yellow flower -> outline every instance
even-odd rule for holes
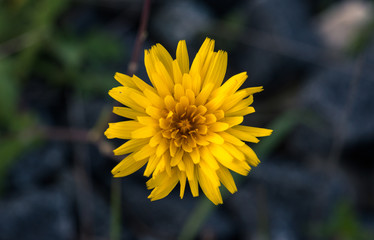
[[[144,58],[146,70],[153,87],[144,82],[135,75],[131,77],[117,72],[114,77],[122,86],[111,89],[109,95],[127,107],[114,107],[113,113],[132,120],[114,123],[110,123],[105,135],[109,138],[131,139],[113,151],[115,155],[129,154],[112,171],[113,177],[122,177],[131,174],[146,165],[144,176],[151,177],[147,184],[148,189],[153,189],[149,197],[152,201],[163,198],[169,194],[176,185],[180,183],[180,197],[183,198],[187,180],[194,198],[199,195],[199,186],[208,198],[215,204],[223,203],[220,190],[221,183],[233,194],[237,189],[230,170],[247,176],[252,166],[257,166],[260,161],[254,152],[244,141],[255,143],[259,141],[257,137],[269,136],[273,130],[239,125],[243,122],[243,117],[255,111],[251,105],[253,101],[253,94],[262,91],[263,87],[254,87],[238,90],[247,77],[246,72],[235,75],[222,84],[227,69],[227,53],[223,51],[214,52],[214,40],[207,38],[198,52],[190,67],[187,49],[185,41],[179,41],[177,48],[175,61],[163,46],[157,44],[145,52]]]

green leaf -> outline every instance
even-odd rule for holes
[[[19,90],[17,84],[15,80],[10,73],[11,68],[12,64],[12,61],[3,60],[0,66],[0,125],[6,125],[11,122],[15,116],[16,109],[16,105],[18,100]]]

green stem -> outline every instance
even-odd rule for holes
[[[121,204],[121,181],[118,179],[113,178],[111,184],[111,216],[110,235],[110,239],[113,240],[120,240],[121,234]]]

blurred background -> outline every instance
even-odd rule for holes
[[[374,1],[336,0],[206,0],[200,1],[174,0],[145,1],[133,0],[0,0],[0,240],[131,239],[230,239],[279,240],[314,239],[355,240],[374,239],[374,24]],[[111,151],[123,141],[107,140],[103,135],[108,123],[121,120],[111,113],[112,107],[118,104],[107,95],[108,90],[119,85],[113,78],[114,72],[133,73],[148,81],[143,62],[143,50],[159,42],[174,56],[178,40],[186,39],[191,60],[206,37],[216,39],[216,48],[228,51],[229,57],[227,77],[246,70],[249,76],[244,86],[264,86],[265,91],[255,95],[256,113],[248,116],[245,121],[248,125],[275,129],[273,135],[252,146],[263,162],[251,171],[248,177],[238,177],[238,193],[227,195],[223,205],[215,207],[203,196],[192,198],[189,192],[182,201],[178,198],[178,186],[167,198],[154,202],[147,200],[146,179],[140,171],[126,178],[113,179],[110,171],[121,158],[114,158]],[[145,31],[138,35],[142,25]]]

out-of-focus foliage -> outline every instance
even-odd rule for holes
[[[38,135],[36,129],[38,124],[32,111],[20,105],[25,87],[35,79],[42,81],[49,85],[57,87],[65,86],[77,91],[82,91],[84,95],[103,94],[111,87],[111,81],[105,81],[114,74],[107,66],[103,66],[103,62],[108,63],[117,62],[123,51],[118,39],[111,38],[103,31],[94,30],[87,32],[79,32],[65,27],[61,20],[66,10],[73,2],[68,0],[0,0],[0,134],[0,184],[13,160],[36,140]]]
[[[320,239],[330,239],[353,240],[368,240],[374,238],[374,233],[369,231],[362,226],[360,222],[352,205],[346,201],[342,201],[336,205],[333,211],[326,221],[326,222],[317,226],[314,230],[315,235]]]

